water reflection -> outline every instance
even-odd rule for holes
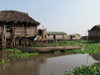
[[[97,62],[96,59],[94,60],[91,55],[87,54],[77,54],[67,55],[63,54],[59,55],[49,54],[41,54],[41,55],[28,59],[26,59],[22,61],[15,62],[4,64],[6,65],[1,65],[0,68],[0,75],[51,75],[52,72],[56,74],[57,75],[62,75],[65,71],[66,70],[72,69],[77,66],[86,65],[90,65],[92,63]]]

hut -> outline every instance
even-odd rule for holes
[[[88,31],[88,40],[92,42],[100,42],[100,25],[96,25],[89,30]]]
[[[18,11],[10,10],[6,10],[4,11],[0,11],[0,40],[1,48],[3,49],[7,47],[7,45],[12,45],[9,47],[16,47],[14,46],[19,45],[23,43],[24,43],[24,45],[29,42],[29,39],[34,40],[35,36],[36,38],[37,32],[37,28],[39,24],[39,22],[38,22],[33,19],[26,13]],[[26,40],[27,38],[27,42]]]
[[[76,33],[77,34],[72,34],[68,36],[70,36],[70,40],[81,40],[81,35]]]
[[[46,39],[47,40],[66,40],[66,33],[64,32],[46,32],[46,37],[45,35]]]

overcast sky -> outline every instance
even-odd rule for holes
[[[100,0],[0,0],[0,8],[1,12],[3,10],[16,10],[25,12],[29,13],[30,16],[36,20],[41,23],[39,27],[40,28],[44,25],[45,29],[46,27],[48,31],[62,31],[67,33],[68,34],[78,33],[82,35],[86,35],[87,34],[87,30],[94,26],[94,25],[99,24],[100,24]]]

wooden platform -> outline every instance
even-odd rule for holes
[[[36,52],[34,51],[39,52],[50,52],[60,50],[60,51],[67,50],[72,50],[84,48],[83,46],[72,46],[74,47],[70,46],[59,46],[57,47],[42,47],[30,48],[18,48],[21,50],[25,52]]]

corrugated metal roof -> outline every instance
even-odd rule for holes
[[[66,33],[64,32],[48,32],[50,31],[46,32],[46,34],[55,35],[66,35]]]

